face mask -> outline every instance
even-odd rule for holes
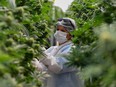
[[[66,32],[58,31],[56,31],[54,35],[54,36],[57,42],[58,40],[59,43],[63,43],[67,41],[67,37],[66,39],[67,33]]]

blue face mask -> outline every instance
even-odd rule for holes
[[[54,35],[54,36],[56,40],[57,41],[61,44],[67,41],[67,37],[66,39],[67,33],[66,32],[58,31],[56,31]]]

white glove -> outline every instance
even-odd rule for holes
[[[46,70],[47,69],[45,65],[37,60],[37,59],[34,58],[33,61],[31,61],[33,65],[37,70],[42,71]]]
[[[40,63],[41,62],[45,65],[46,65],[49,70],[55,73],[59,73],[57,72],[61,71],[62,67],[58,64],[56,58],[54,56],[50,55],[47,54],[46,58],[42,59],[40,59]]]

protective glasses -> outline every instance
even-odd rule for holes
[[[66,25],[70,26],[70,24],[73,28],[74,30],[75,28],[71,21],[68,19],[63,18],[59,18],[58,21],[62,21],[65,22]]]

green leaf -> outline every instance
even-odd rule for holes
[[[4,53],[1,51],[0,52],[0,62],[6,62],[12,59],[9,55]]]

